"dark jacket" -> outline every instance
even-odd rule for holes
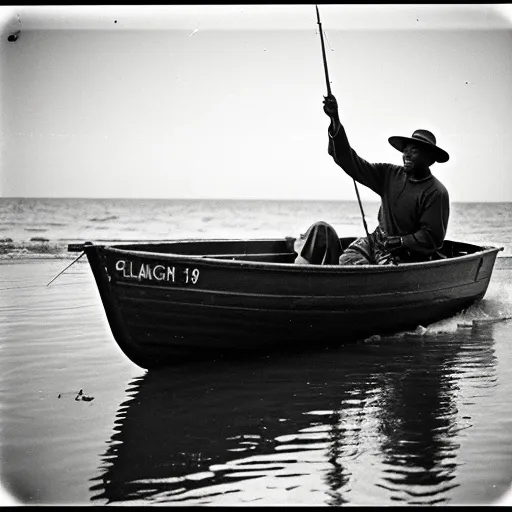
[[[410,251],[427,256],[441,248],[446,234],[449,216],[449,197],[448,192],[442,183],[432,175],[419,181],[409,177],[403,167],[387,163],[370,163],[360,157],[350,146],[342,125],[334,137],[329,134],[329,146],[328,151],[335,161],[347,174],[360,183],[368,187],[381,197],[381,205],[378,215],[379,224],[388,236],[403,236],[404,247]]]

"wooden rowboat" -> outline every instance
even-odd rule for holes
[[[125,355],[137,365],[146,368],[172,364],[184,359],[206,359],[271,350],[292,350],[341,344],[376,334],[389,334],[426,325],[457,313],[483,297],[489,284],[497,254],[503,248],[483,247],[461,242],[445,241],[440,260],[389,266],[294,265],[293,238],[278,239],[230,240],[192,240],[103,244],[86,243],[68,245],[68,251],[84,251],[91,267],[113,336]],[[340,238],[343,249],[356,238]]]

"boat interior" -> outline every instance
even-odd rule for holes
[[[157,242],[129,242],[108,244],[108,246],[120,249],[141,252],[185,255],[206,258],[281,263],[293,263],[297,254],[293,250],[295,238],[289,237],[283,239],[239,240],[189,240]],[[456,257],[479,252],[486,248],[471,244],[446,240],[441,250],[432,258],[437,260]],[[345,237],[340,239],[343,250],[356,239],[355,237]],[[83,250],[84,245],[71,244],[67,250],[74,251]]]

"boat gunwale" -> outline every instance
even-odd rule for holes
[[[377,272],[399,272],[403,270],[427,269],[451,265],[455,262],[462,262],[490,255],[502,251],[504,247],[484,246],[477,246],[469,243],[479,250],[468,254],[436,260],[417,262],[406,262],[395,265],[310,265],[304,264],[230,259],[222,259],[200,255],[188,255],[177,253],[169,253],[149,251],[144,251],[133,249],[125,249],[109,245],[95,245],[91,244],[88,247],[125,255],[129,254],[140,257],[146,257],[162,259],[172,261],[178,260],[200,262],[209,266],[241,268],[245,269],[249,268],[281,271],[285,270],[293,272],[324,273],[334,272],[339,273],[366,273],[370,270]],[[258,240],[239,240],[243,241],[260,241]]]

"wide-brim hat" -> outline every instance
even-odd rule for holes
[[[407,144],[412,143],[424,147],[429,148],[434,156],[436,161],[440,163],[443,163],[449,160],[449,154],[445,151],[436,145],[436,139],[433,133],[427,130],[419,129],[413,132],[412,137],[396,136],[389,137],[388,141],[394,148],[401,152],[402,152]]]

